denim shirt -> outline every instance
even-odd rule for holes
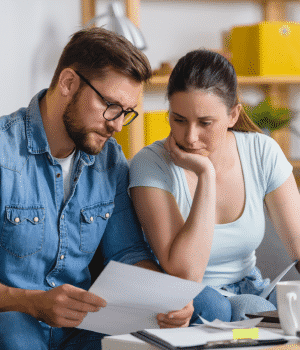
[[[22,108],[10,115],[0,118],[0,184],[1,188],[0,207],[0,282],[8,286],[30,289],[47,290],[66,283],[85,289],[90,287],[90,274],[88,266],[99,244],[105,264],[112,260],[130,264],[147,259],[154,258],[144,241],[142,231],[127,192],[128,182],[128,164],[119,146],[113,138],[109,139],[100,153],[94,157],[81,151],[76,152],[71,178],[69,198],[64,202],[63,176],[61,167],[51,154],[39,108],[39,101],[47,91],[43,90],[34,97],[27,108]]]

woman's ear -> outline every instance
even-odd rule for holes
[[[236,104],[231,111],[230,115],[229,116],[229,123],[228,127],[231,128],[235,125],[238,120],[242,106],[241,104]]]
[[[80,79],[73,69],[69,68],[64,68],[61,73],[59,77],[58,86],[62,96],[65,97],[72,97],[74,94],[78,89],[80,85]]]

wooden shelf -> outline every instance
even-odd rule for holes
[[[276,76],[238,76],[238,83],[241,85],[254,85],[275,84],[300,84],[300,75],[294,75],[296,76],[290,75],[291,76],[285,75],[278,75]]]
[[[294,168],[295,171],[300,172],[300,160],[291,159],[290,162]]]
[[[300,160],[290,160],[290,164],[291,163],[293,167],[293,171],[297,185],[300,189]]]
[[[260,85],[281,84],[300,84],[300,75],[291,76],[283,75],[276,76],[238,76],[238,81],[239,85]],[[154,89],[161,88],[165,88],[167,85],[169,77],[167,74],[163,76],[153,76],[149,82],[145,87],[145,91],[150,91]]]
[[[258,86],[263,90],[266,96],[270,97],[271,103],[275,106],[287,106],[289,93],[288,89],[288,85],[293,84],[300,84],[300,76],[288,76],[279,75],[275,76],[238,76],[238,82],[239,86]],[[297,0],[246,0],[246,1],[259,3],[262,9],[263,15],[262,17],[264,21],[271,21],[286,20],[286,4]],[[137,122],[128,127],[129,135],[126,139],[126,147],[128,147],[130,158],[144,146],[144,141],[143,137],[144,131],[143,118],[139,118],[140,123]],[[156,90],[163,94],[167,86],[169,75],[158,75],[152,77],[149,83],[144,85],[144,90],[147,92]],[[286,156],[289,158],[290,150],[290,136],[288,128],[284,128],[273,133],[272,136],[278,142]],[[140,7],[142,0],[125,0],[127,17],[139,26],[139,17]],[[82,6],[82,22],[84,23],[91,19],[95,12],[96,0],[81,0]],[[300,187],[300,160],[291,160],[294,167],[294,173]],[[142,104],[142,98],[138,107],[140,115],[143,115]],[[183,2],[188,0],[162,0],[171,3],[174,1]],[[221,51],[224,50],[224,57],[227,49],[225,46]],[[215,2],[224,2],[219,0],[211,0]],[[222,53],[219,49],[215,51]],[[150,1],[158,1],[156,0],[147,0]]]

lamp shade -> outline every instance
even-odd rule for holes
[[[96,16],[85,25],[85,29],[97,21],[98,26],[102,26],[109,30],[113,31],[129,40],[134,46],[141,50],[146,49],[146,43],[144,38],[141,32],[125,15],[123,7],[121,3],[117,1],[114,1],[108,5],[108,9],[107,13]]]

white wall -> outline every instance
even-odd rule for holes
[[[62,49],[72,33],[80,29],[81,17],[80,0],[0,0],[1,11],[0,16],[0,40],[2,51],[0,58],[0,115],[8,114],[22,106],[26,106],[35,93],[49,84]],[[148,56],[153,69],[158,68],[163,61],[169,61],[174,65],[178,59],[188,51],[198,48],[221,49],[222,45],[222,34],[236,25],[255,23],[262,20],[262,7],[255,1],[225,1],[151,0],[141,0],[140,21],[140,26],[148,45],[144,53]],[[168,105],[165,96],[165,91],[160,90],[146,93],[144,100],[144,110],[167,109]],[[263,95],[259,89],[243,88],[241,92],[245,102],[256,103],[263,99]],[[289,2],[287,6],[287,19],[293,21],[300,21],[300,5],[295,2]],[[300,88],[293,86],[290,89],[290,105],[300,111]],[[291,153],[293,157],[300,158],[299,139],[292,136]],[[109,0],[97,0],[97,14],[104,13]],[[300,132],[300,117],[294,123]]]
[[[80,19],[80,2],[72,0],[0,0],[0,41],[1,45],[0,66],[0,75],[1,79],[0,88],[0,115],[8,114],[20,107],[27,106],[32,96],[42,88],[47,87],[49,84],[63,47],[67,42],[70,35],[75,31],[79,29]]]

